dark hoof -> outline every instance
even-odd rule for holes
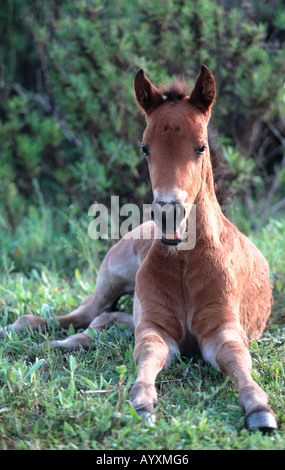
[[[258,411],[260,412],[255,412],[250,415],[246,420],[246,425],[249,430],[259,430],[265,433],[265,432],[269,432],[278,429],[278,425],[276,420],[273,414],[269,412],[265,411]]]

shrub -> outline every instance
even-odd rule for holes
[[[148,174],[138,148],[145,120],[136,109],[132,88],[133,77],[140,67],[144,68],[154,82],[169,81],[175,75],[183,73],[191,85],[202,63],[206,63],[214,72],[217,84],[218,98],[212,119],[218,129],[222,143],[232,147],[245,160],[252,159],[253,165],[252,175],[258,174],[263,180],[262,191],[257,196],[265,201],[266,193],[280,170],[284,147],[284,91],[283,87],[285,66],[284,54],[285,18],[281,0],[237,2],[172,0],[166,3],[161,0],[135,0],[128,2],[121,0],[60,0],[15,0],[0,7],[2,41],[0,59],[2,100],[0,106],[0,197],[4,210],[4,216],[14,229],[27,209],[28,204],[39,204],[33,187],[37,180],[46,202],[65,208],[71,203],[86,211],[94,200],[108,203],[110,193],[120,195],[124,201],[141,203],[150,201]],[[280,180],[269,206],[284,197],[280,188]],[[255,198],[253,181],[253,191],[249,196]]]

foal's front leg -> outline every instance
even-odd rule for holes
[[[156,377],[162,368],[168,366],[172,363],[173,355],[178,349],[175,344],[168,339],[162,337],[159,327],[147,325],[139,324],[136,329],[136,335],[134,355],[135,364],[138,365],[138,373],[136,381],[131,390],[131,399],[134,407],[137,412],[144,420],[154,421],[155,417],[152,413],[157,400],[157,394],[155,386]]]
[[[275,416],[268,403],[268,399],[267,395],[253,379],[251,373],[251,357],[247,347],[247,342],[244,334],[239,325],[230,324],[222,326],[215,334],[210,337],[204,338],[201,345],[202,354],[205,360],[209,362],[218,370],[229,376],[231,380],[237,387],[239,396],[239,403],[245,411],[245,418],[246,426],[250,429],[256,428],[265,431],[279,428]]]

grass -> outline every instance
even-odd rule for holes
[[[72,328],[66,333],[61,330],[52,330],[45,333],[28,331],[25,335],[16,336],[12,330],[0,344],[0,449],[49,449],[144,450],[149,449],[194,450],[203,449],[258,450],[263,449],[276,450],[285,448],[284,375],[284,349],[285,329],[284,312],[285,290],[285,268],[282,261],[285,245],[285,222],[272,221],[258,234],[251,234],[253,239],[266,255],[271,265],[275,302],[272,318],[261,340],[251,342],[254,378],[268,394],[279,421],[280,429],[269,435],[248,432],[244,427],[244,415],[238,404],[237,392],[230,382],[198,357],[186,358],[180,356],[169,370],[161,372],[157,378],[157,387],[159,396],[158,421],[155,426],[144,425],[135,412],[129,400],[129,390],[136,376],[132,355],[134,344],[133,333],[127,328],[121,330],[114,326],[102,332],[94,334],[94,342],[91,350],[66,353],[50,349],[46,341],[55,336],[59,337],[73,333]],[[29,230],[38,230],[42,220],[39,213],[31,225],[24,220],[25,232],[18,231],[18,253],[24,250],[24,259],[15,258],[10,233],[4,237],[0,297],[1,325],[8,324],[27,312],[46,316],[68,313],[93,291],[97,271],[102,253],[94,253],[95,265],[92,261],[92,252],[97,250],[98,245],[84,237],[86,222],[79,223],[58,234],[56,248],[43,242],[44,234],[37,250],[29,242]],[[131,312],[131,298],[124,297],[119,308]],[[54,235],[52,219],[47,236],[51,239]],[[45,342],[43,349],[35,349],[35,344]]]

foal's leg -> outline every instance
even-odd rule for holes
[[[153,411],[154,407],[157,402],[157,393],[155,387],[155,381],[157,375],[163,367],[168,367],[172,362],[174,354],[178,349],[174,343],[163,337],[159,330],[155,325],[151,327],[146,325],[139,324],[136,328],[136,336],[134,354],[134,358],[135,364],[139,366],[138,373],[136,381],[131,390],[130,394],[133,405],[138,414],[145,420],[155,421],[155,415],[150,416]]]
[[[134,323],[132,315],[128,314],[118,311],[114,312],[106,312],[96,317],[85,331],[81,333],[74,334],[63,340],[56,340],[49,342],[50,346],[54,347],[58,347],[68,351],[71,351],[82,347],[87,350],[89,346],[93,341],[93,340],[89,333],[89,329],[96,331],[102,330],[106,327],[111,323],[114,323],[119,325],[122,324],[126,325],[134,331]]]
[[[228,325],[219,330],[214,337],[203,339],[201,348],[204,359],[209,362],[217,369],[229,376],[231,380],[237,387],[239,396],[239,402],[245,411],[245,418],[246,424],[249,429],[257,428],[264,431],[278,428],[277,422],[275,416],[268,403],[268,398],[265,392],[261,388],[253,379],[251,375],[251,357],[247,347],[247,343],[245,336],[240,328],[233,325]]]
[[[95,293],[83,301],[81,305],[71,313],[64,316],[60,316],[56,317],[56,320],[60,326],[66,329],[72,324],[75,329],[86,328],[94,316],[102,311],[98,307],[96,300],[96,290]],[[37,330],[41,329],[43,331],[48,328],[48,320],[46,318],[30,314],[20,316],[15,322],[0,330],[0,338],[4,338],[5,332],[8,328],[12,328],[15,332],[21,333],[30,328],[33,330]],[[49,321],[54,322],[53,317]]]
[[[96,317],[105,311],[110,311],[114,308],[117,301],[123,294],[132,293],[134,289],[135,277],[139,265],[138,258],[134,253],[133,246],[134,240],[126,240],[122,239],[110,249],[103,261],[98,274],[95,292],[89,297],[76,309],[68,315],[55,317],[60,326],[66,329],[72,324],[75,329],[83,328],[87,328]],[[24,315],[15,321],[10,327],[18,332],[22,332],[29,328],[36,330],[40,328],[43,330],[47,328],[47,321],[45,318],[33,315]],[[0,330],[0,338],[4,338],[6,327]]]

